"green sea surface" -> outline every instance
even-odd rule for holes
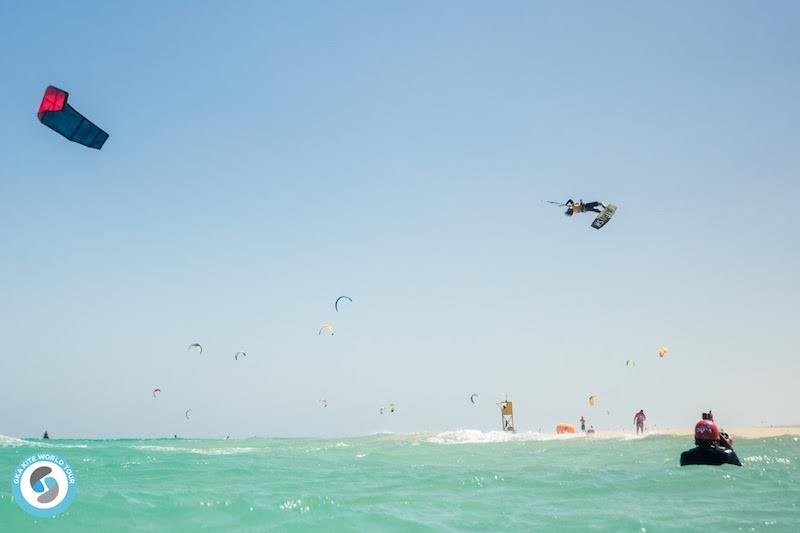
[[[37,440],[0,437],[0,506],[0,532],[144,531],[517,531],[800,531],[800,438],[788,436],[759,439],[736,439],[735,446],[744,467],[678,467],[679,454],[692,445],[687,437],[651,435],[645,438],[555,437],[526,433],[509,438],[500,433],[463,430],[436,434],[388,434],[342,439],[295,439],[261,438],[220,440]],[[77,479],[77,495],[67,512],[52,518],[36,518],[25,513],[13,500],[11,488],[14,469],[21,460],[35,452],[54,452],[71,463]]]

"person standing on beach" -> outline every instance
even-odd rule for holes
[[[581,427],[581,431],[586,431],[586,420],[584,416],[582,415],[580,419]]]
[[[636,427],[636,434],[644,433],[644,425],[646,418],[646,416],[642,409],[639,412],[635,414],[634,418],[634,422]]]

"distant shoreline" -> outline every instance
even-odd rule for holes
[[[721,426],[723,430],[730,434],[733,437],[738,437],[747,439],[775,437],[780,436],[800,436],[800,426],[796,425],[784,425],[786,426],[750,427],[729,427]],[[672,428],[656,431],[656,433],[675,436],[689,436],[693,435],[693,428],[685,428],[675,429]]]
[[[235,436],[229,439],[235,441],[247,440],[252,438],[261,439],[291,440],[316,439],[328,440],[368,438],[382,435],[403,436],[436,437],[450,433],[469,432],[477,432],[482,437],[487,435],[502,436],[497,442],[503,441],[566,439],[593,435],[579,432],[572,434],[558,435],[554,432],[547,431],[540,433],[532,430],[522,431],[518,433],[507,433],[496,430],[468,430],[461,429],[434,433],[380,433],[346,436],[281,436],[269,435]],[[721,428],[733,437],[744,439],[753,439],[785,436],[800,437],[800,425],[786,425],[762,426],[721,426]],[[618,430],[598,428],[594,437],[603,439],[612,438],[641,438],[649,436],[668,436],[689,437],[693,436],[693,427],[672,428],[648,427],[644,434],[636,435],[633,428]],[[171,441],[192,440],[227,440],[221,436],[193,436],[175,437],[166,436],[126,437],[51,437],[51,441],[116,441],[127,440],[132,441],[167,440]],[[0,448],[7,441],[47,442],[36,436],[14,437],[0,434]]]

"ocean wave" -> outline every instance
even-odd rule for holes
[[[136,449],[145,451],[168,452],[177,452],[186,451],[185,449],[174,447],[161,446],[153,445],[134,445],[129,448]]]
[[[758,455],[743,457],[743,461],[747,463],[759,463],[770,464],[774,463],[783,464],[789,464],[791,463],[790,459],[786,458],[765,456]]]
[[[167,446],[149,445],[135,445],[130,448],[146,451],[157,452],[190,453],[201,455],[209,455],[213,456],[220,455],[234,455],[255,452],[257,448],[247,447],[219,448],[200,449],[202,448],[187,448]]]
[[[9,447],[17,447],[21,446],[30,445],[34,443],[17,438],[3,435],[0,435],[0,448]]]
[[[618,431],[600,432],[593,434],[578,433],[568,434],[561,434],[543,433],[531,431],[514,433],[499,431],[485,431],[470,429],[463,429],[442,432],[424,439],[427,442],[437,444],[486,444],[512,442],[567,441],[578,439],[591,440],[641,440],[649,435],[635,435],[630,433]]]
[[[514,433],[498,431],[493,431],[485,432],[480,430],[466,429],[441,432],[427,438],[426,442],[437,444],[474,444],[499,443],[517,441],[532,441],[551,440],[546,437],[555,438],[557,436],[549,436],[536,432],[531,431],[518,433]],[[563,438],[573,438],[578,435],[566,435]],[[562,438],[560,434],[557,438]]]
[[[257,448],[245,447],[239,447],[237,448],[231,448],[209,449],[201,449],[193,448],[187,451],[191,453],[202,455],[234,455],[250,453],[255,452]]]
[[[84,444],[75,444],[57,443],[41,440],[31,441],[10,436],[0,435],[0,448],[9,447],[15,447],[26,446],[40,448],[88,448],[88,445]]]

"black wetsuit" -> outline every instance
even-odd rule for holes
[[[600,213],[605,209],[605,205],[600,202],[590,202],[583,205],[584,211],[591,211],[595,212]]]
[[[570,198],[564,205],[569,209],[564,213],[570,216],[574,213],[573,208],[574,205],[579,205],[582,207],[576,212],[586,212],[590,211],[600,213],[604,210],[606,206],[601,202],[594,202],[582,203],[575,204]]]

